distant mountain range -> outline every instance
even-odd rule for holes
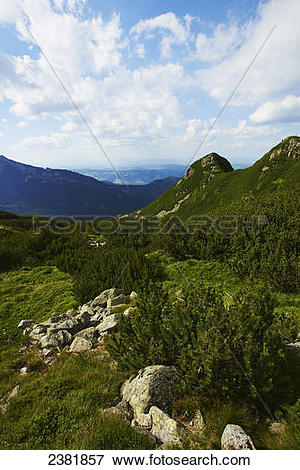
[[[168,178],[169,176],[180,178],[184,173],[186,169],[185,165],[168,164],[170,165],[163,165],[157,168],[145,168],[123,169],[119,169],[118,173],[108,169],[87,169],[87,168],[72,170],[84,175],[90,176],[102,181],[110,182],[115,184],[140,185],[147,184],[155,180]]]
[[[113,184],[109,182],[101,182],[92,177],[83,175],[72,171],[37,167],[16,162],[0,155],[0,209],[20,214],[52,216],[70,215],[79,216],[111,216],[121,213],[131,212],[148,204],[171,186],[179,180],[175,177],[170,177],[160,180],[156,180],[144,185],[134,185],[122,186]]]
[[[155,180],[167,178],[171,176],[179,178],[183,176],[186,170],[186,165],[172,164],[167,164],[154,168],[141,168],[119,169],[118,173],[108,169],[92,169],[84,168],[71,170],[81,174],[93,177],[101,181],[110,182],[116,184],[129,184],[138,185],[147,184]],[[246,168],[249,165],[242,163],[236,163],[232,165],[234,169]]]
[[[146,207],[135,213],[141,215],[155,215],[161,218],[171,215],[179,216],[183,221],[191,216],[210,214],[217,210],[225,213],[229,205],[245,198],[259,197],[269,193],[273,193],[281,189],[300,190],[300,137],[292,136],[284,139],[258,160],[249,168],[234,170],[228,160],[215,153],[211,153],[192,164],[184,176],[173,186]]]

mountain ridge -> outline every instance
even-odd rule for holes
[[[228,160],[214,153],[210,153],[193,163],[182,178],[172,187],[147,206],[136,212],[136,214],[163,217],[171,213],[179,216],[185,219],[192,215],[208,214],[227,205],[243,197],[257,195],[275,191],[281,188],[299,187],[297,175],[300,171],[300,138],[296,136],[290,136],[285,138],[278,144],[272,148],[251,166],[247,168],[234,170]]]
[[[162,180],[157,180],[143,186],[135,185],[122,186],[107,182],[100,181],[90,176],[82,175],[73,171],[38,167],[17,162],[0,155],[0,210],[5,210],[19,214],[34,214],[52,216],[88,215],[93,216],[112,216],[120,213],[129,212],[145,205],[167,189],[179,179],[171,177]]]

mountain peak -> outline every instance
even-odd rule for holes
[[[296,159],[300,158],[300,137],[296,136],[290,136],[283,139],[278,145],[271,149],[268,154],[269,160],[274,162],[279,162],[288,159]]]
[[[202,167],[207,168],[208,166],[211,170],[218,169],[218,168],[225,172],[232,171],[234,171],[233,168],[230,163],[227,159],[214,152],[213,152],[206,155],[198,161],[201,163]]]

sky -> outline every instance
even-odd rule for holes
[[[300,30],[299,26],[300,6],[298,0],[163,0],[0,0],[0,154],[20,162],[45,167],[67,168],[154,167],[163,164],[190,164],[192,157],[199,158],[213,150],[235,163],[251,164],[287,135],[299,135],[300,117]]]

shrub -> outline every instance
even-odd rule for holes
[[[271,393],[274,385],[272,379],[274,372],[282,365],[284,358],[284,341],[294,339],[296,332],[296,320],[293,314],[286,315],[275,310],[275,302],[268,290],[243,290],[234,299],[230,308],[224,306],[223,292],[220,288],[204,287],[200,285],[190,285],[184,289],[182,299],[170,299],[160,286],[152,284],[142,295],[138,303],[139,309],[130,316],[120,319],[119,332],[113,336],[108,346],[111,356],[118,362],[120,367],[131,372],[151,364],[173,365],[177,367],[182,377],[181,389],[183,393],[203,393],[212,396],[238,397],[257,396],[257,390],[263,395]]]

